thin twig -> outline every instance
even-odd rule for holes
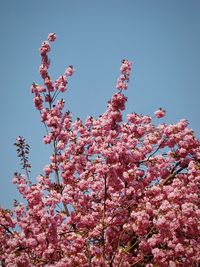
[[[13,235],[13,233],[9,228],[4,225],[0,223],[0,227],[1,225],[6,231],[12,235]]]

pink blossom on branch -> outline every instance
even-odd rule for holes
[[[54,33],[50,33],[47,38],[49,40],[47,41],[54,42],[56,39],[56,34]]]
[[[71,65],[66,69],[65,74],[67,77],[70,76],[72,76],[73,72],[74,74],[74,69],[72,65]]]
[[[84,122],[79,118],[73,120],[71,112],[64,112],[65,102],[62,97],[59,101],[58,96],[66,91],[68,84],[68,77],[72,75],[74,71],[73,67],[69,66],[64,73],[55,81],[49,76],[48,71],[50,64],[48,54],[51,50],[49,42],[55,41],[55,34],[50,34],[47,41],[42,44],[40,51],[42,59],[41,74],[44,84],[40,86],[34,82],[30,90],[34,96],[35,108],[40,111],[41,121],[45,125],[46,133],[43,139],[45,144],[50,144],[52,151],[49,161],[44,167],[43,172],[37,178],[37,183],[32,183],[27,179],[28,172],[24,174],[15,173],[13,181],[24,200],[24,204],[15,201],[13,211],[0,208],[0,259],[3,266],[51,266],[64,267],[81,266],[90,267],[167,266],[198,266],[199,262],[200,240],[200,229],[199,224],[200,218],[199,195],[200,171],[200,143],[188,125],[187,120],[182,120],[175,124],[164,124],[154,125],[150,116],[133,113],[127,115],[127,121],[123,122],[122,112],[125,108],[127,98],[122,91],[128,87],[132,63],[127,60],[123,60],[120,70],[121,74],[117,83],[117,91],[108,102],[107,110],[96,119],[89,115]],[[18,151],[18,155],[29,167],[28,158],[23,156],[24,146]],[[165,116],[165,110],[159,109],[154,115],[159,118]]]
[[[123,61],[122,59],[122,64],[120,68],[121,75],[120,76],[117,81],[116,89],[117,88],[119,90],[124,90],[122,89],[126,90],[128,88],[128,84],[130,77],[131,70],[132,66],[132,62],[129,61],[124,59]]]
[[[154,112],[156,113],[154,113],[157,118],[161,118],[165,116],[166,112],[164,109],[160,108],[156,111]]]

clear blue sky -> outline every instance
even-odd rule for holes
[[[13,143],[18,135],[23,135],[31,146],[32,181],[40,173],[44,165],[49,162],[49,150],[42,142],[42,138],[45,132],[39,118],[39,114],[33,109],[32,96],[29,89],[32,82],[40,82],[38,71],[40,60],[38,48],[49,32],[55,32],[58,38],[50,55],[52,62],[51,74],[55,80],[65,69],[68,65],[73,64],[76,71],[70,82],[69,90],[65,96],[67,107],[75,116],[83,119],[88,115],[97,116],[104,112],[107,101],[115,91],[115,86],[119,71],[120,62],[124,57],[135,62],[129,89],[126,93],[128,97],[127,112],[136,112],[151,115],[157,108],[162,107],[167,110],[167,116],[164,122],[173,123],[182,118],[188,119],[197,136],[200,136],[199,110],[200,92],[200,0],[105,0],[75,0],[71,1],[65,0],[54,1],[50,0],[21,0],[17,1],[5,0],[0,0],[0,71],[1,75],[0,120],[1,129],[0,134],[0,176],[1,180],[0,193],[0,203],[5,207],[10,207],[14,198],[18,198],[15,187],[11,181],[13,173],[20,170]]]

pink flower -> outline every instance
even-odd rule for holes
[[[46,165],[43,170],[44,171],[46,175],[50,174],[53,170],[51,165]]]
[[[50,144],[53,139],[53,137],[51,133],[49,134],[45,136],[44,135],[43,142],[46,144]]]
[[[39,72],[42,78],[45,79],[47,76],[47,67],[43,64],[41,64],[39,68]]]
[[[71,65],[66,69],[65,74],[67,77],[70,76],[72,76],[74,72],[74,69],[72,65]]]
[[[47,53],[51,51],[51,48],[48,42],[46,41],[44,41],[41,46],[40,48],[40,52],[42,56],[46,55]]]
[[[49,33],[48,38],[47,36],[48,41],[52,42],[56,40],[56,34],[54,33]]]
[[[164,109],[161,108],[156,111],[154,112],[156,113],[154,113],[157,118],[161,118],[165,116],[166,112]]]
[[[57,145],[57,149],[63,150],[65,147],[65,143],[63,141],[59,141]]]

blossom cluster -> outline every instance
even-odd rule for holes
[[[16,173],[13,178],[13,182],[17,187],[20,194],[26,201],[22,203],[15,201],[13,211],[0,208],[0,258],[3,266],[14,267],[45,266],[54,267],[116,267],[142,266],[153,267],[199,266],[200,260],[199,256],[200,246],[200,207],[199,202],[200,164],[200,143],[184,119],[175,124],[162,124],[154,125],[151,117],[134,113],[128,114],[125,123],[122,116],[127,99],[123,92],[127,87],[130,78],[131,62],[124,60],[120,69],[121,73],[117,83],[118,92],[113,95],[108,104],[106,111],[96,119],[89,115],[84,122],[79,118],[73,120],[71,112],[64,112],[64,99],[57,100],[58,94],[65,92],[69,77],[74,73],[73,67],[69,66],[63,75],[53,82],[48,73],[50,62],[47,55],[51,49],[50,45],[56,38],[55,34],[50,34],[47,41],[43,42],[40,51],[42,59],[42,64],[39,71],[44,82],[42,86],[34,83],[31,89],[34,96],[35,108],[40,111],[41,120],[47,131],[43,139],[45,144],[50,144],[53,152],[49,163],[45,165],[42,174],[38,176],[36,183],[30,182],[25,175]],[[155,112],[156,118],[161,118],[166,114],[162,108]]]
[[[124,59],[123,61],[122,59],[122,64],[120,68],[121,74],[117,81],[117,86],[115,87],[119,90],[126,90],[128,88],[128,84],[130,77],[132,65],[132,62],[129,61]]]
[[[48,54],[51,50],[50,42],[54,42],[56,40],[56,36],[53,32],[48,35],[47,41],[44,41],[40,47],[41,63],[39,70],[40,75],[44,82],[44,86],[41,86],[35,83],[32,84],[31,88],[31,92],[34,93],[35,97],[34,98],[34,102],[36,109],[41,110],[44,108],[44,104],[42,103],[47,102],[51,106],[57,96],[60,92],[64,92],[67,90],[68,78],[70,76],[74,73],[74,69],[72,65],[71,65],[65,70],[64,74],[57,78],[58,79],[54,82],[51,78],[48,72],[48,70],[50,66],[50,61],[48,57]]]

